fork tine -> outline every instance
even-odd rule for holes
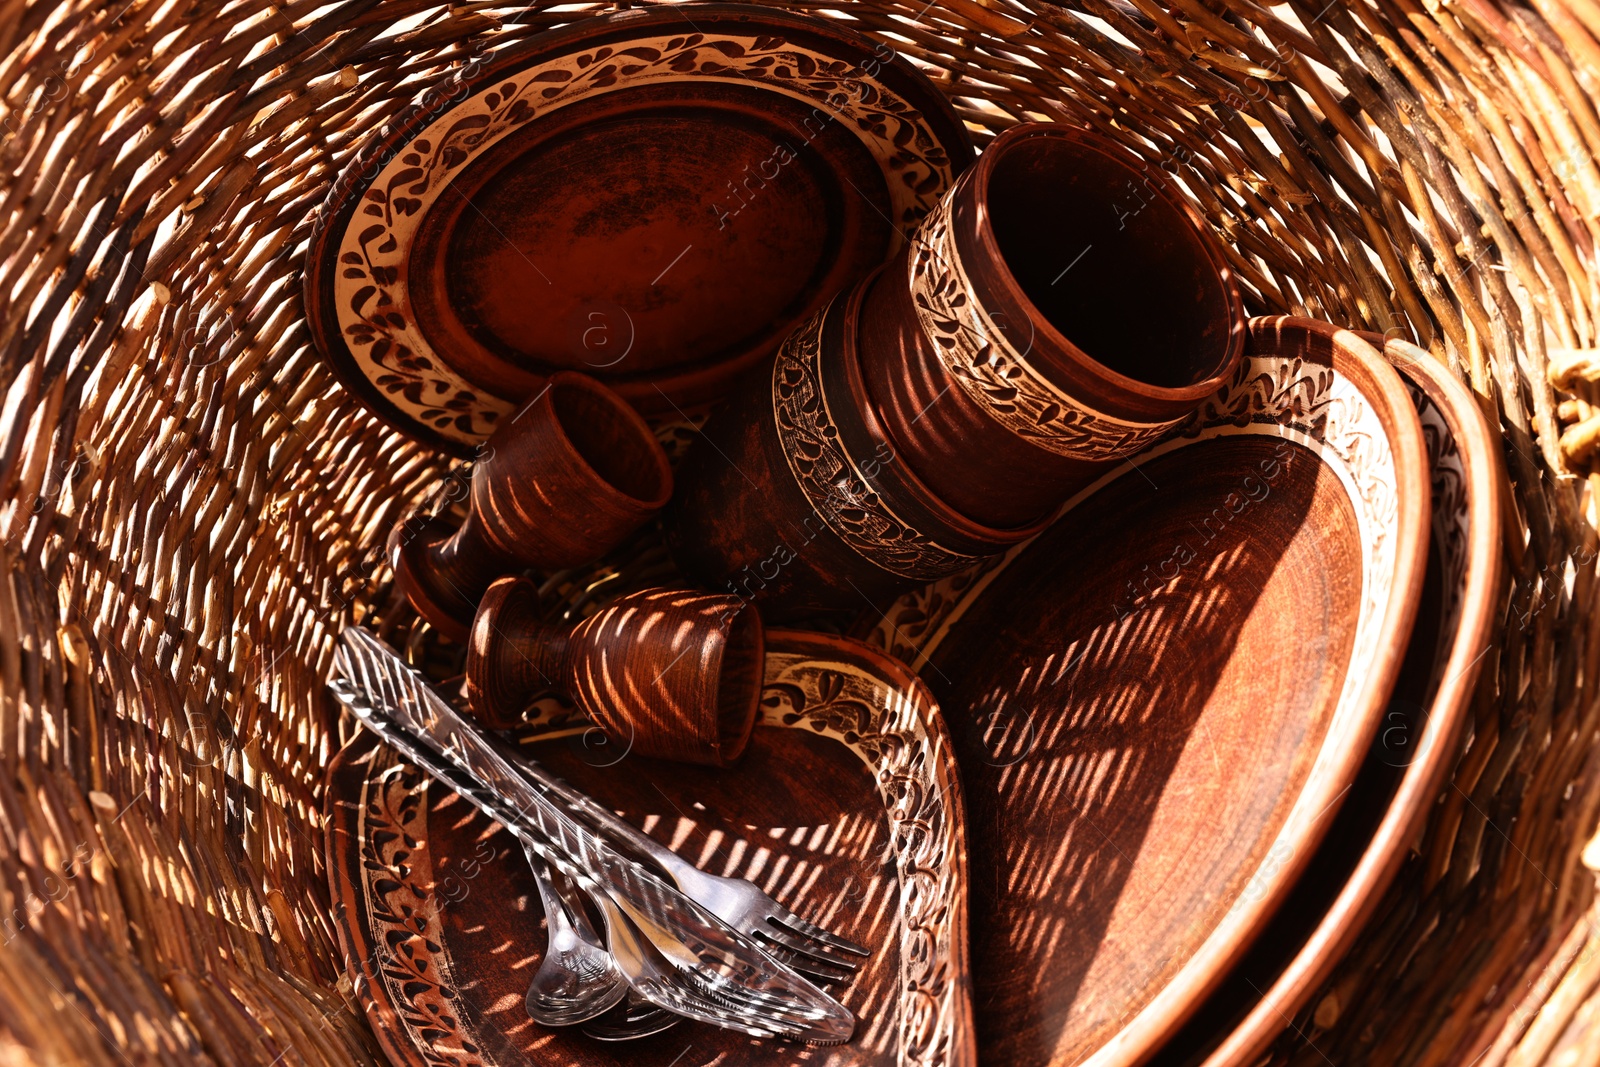
[[[755,928],[754,933],[766,941],[797,954],[808,957],[825,965],[830,965],[844,972],[845,977],[851,976],[862,961],[857,957],[845,956],[814,940],[803,937],[769,920],[768,922]]]
[[[854,970],[845,966],[821,960],[803,953],[786,948],[774,940],[767,937],[765,930],[758,930],[753,934],[762,949],[775,959],[806,977],[826,982],[844,983],[854,976]]]
[[[769,920],[844,952],[865,958],[871,955],[869,950],[855,943],[840,937],[821,927],[806,920],[786,909],[775,909],[783,913],[769,916]]]

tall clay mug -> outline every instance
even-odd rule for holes
[[[1172,432],[1236,370],[1245,344],[1247,316],[1221,247],[1160,171],[1096,134],[1055,123],[1027,123],[998,136],[914,233],[903,255],[791,334],[777,356],[712,420],[678,472],[679,490],[667,526],[679,568],[702,585],[758,599],[770,618],[862,606],[962,569],[1033,535],[1074,492]]]
[[[581,373],[563,372],[551,376],[545,389],[494,431],[473,470],[467,519],[458,529],[440,517],[417,517],[402,523],[390,537],[390,556],[398,584],[418,612],[446,636],[464,642],[480,598],[493,580],[529,567],[551,570],[587,563],[599,558],[660,511],[672,494],[673,480],[665,453],[641,417],[614,391]]]

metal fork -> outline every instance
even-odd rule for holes
[[[757,939],[772,955],[802,973],[828,981],[847,981],[870,952],[793,913],[747,879],[716,876],[701,870],[530,759],[507,746],[496,746],[518,772],[559,798],[601,831],[655,863],[685,895],[693,898],[736,930]]]

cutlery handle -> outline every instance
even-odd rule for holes
[[[600,838],[521,777],[456,711],[418,680],[409,667],[395,657],[373,637],[355,632],[342,651],[351,652],[344,674],[353,679],[357,662],[367,665],[395,690],[382,711],[362,699],[346,701],[364,723],[434,776],[456,789],[590,891],[629,897],[633,904],[665,911],[681,896],[634,862],[615,852]],[[377,681],[367,679],[368,693],[384,691]]]
[[[527,781],[444,701],[426,699],[431,695],[409,676],[402,681],[402,697],[394,702],[389,717],[359,704],[351,705],[364,722],[415,762],[453,788],[462,789],[473,802],[590,891],[626,897],[633,906],[659,911],[673,903],[666,894],[678,895],[644,869],[613,850],[601,838],[560,808]]]
[[[505,757],[515,770],[575,809],[601,832],[620,842],[654,862],[676,881],[681,869],[693,866],[674,852],[548,770],[536,761],[516,751],[506,751]]]
[[[523,842],[524,853],[534,873],[537,888],[546,913],[547,925],[554,929],[564,923],[586,941],[599,944],[600,938],[591,921],[584,905],[584,894],[577,884],[548,861],[527,843]]]
[[[523,844],[561,870],[568,871],[576,862],[570,854],[550,855],[556,844],[541,834],[533,832],[523,816],[469,775],[418,741],[409,731],[362,703],[359,693],[345,682],[333,682],[331,686],[339,698],[354,710],[365,726],[398,751],[412,764],[438,780],[493,820],[499,823]]]

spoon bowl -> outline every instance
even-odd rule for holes
[[[586,915],[579,889],[564,875],[552,869],[536,851],[525,845],[524,850],[532,869],[545,912],[548,935],[546,953],[526,995],[526,1011],[535,1022],[552,1027],[576,1025],[598,1018],[626,998],[628,984]]]

